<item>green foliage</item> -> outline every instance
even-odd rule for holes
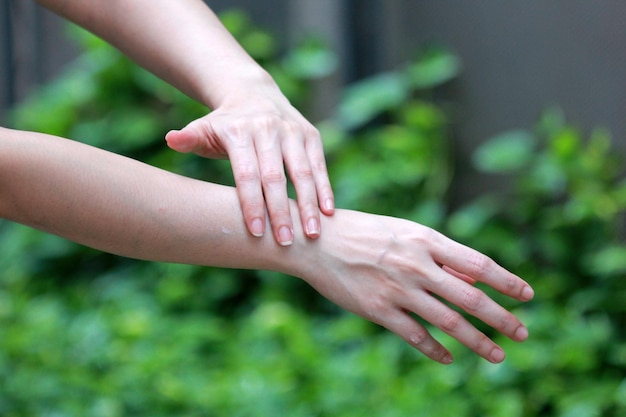
[[[531,331],[531,340],[519,347],[509,346],[510,358],[501,368],[505,372],[519,372],[514,381],[518,390],[526,393],[526,415],[593,416],[625,416],[624,375],[626,368],[626,335],[623,330],[626,319],[625,245],[623,216],[626,209],[624,173],[624,157],[613,148],[610,137],[605,131],[595,130],[586,140],[581,132],[566,124],[560,111],[553,109],[546,112],[533,131],[514,131],[501,134],[483,144],[474,155],[477,167],[486,172],[507,174],[511,185],[504,194],[484,196],[456,212],[447,222],[450,234],[497,259],[532,283],[537,295],[531,306],[522,313]]]
[[[462,416],[626,416],[626,343],[624,334],[626,251],[621,220],[626,202],[623,158],[613,149],[608,133],[598,130],[587,140],[555,111],[547,112],[533,131],[509,131],[487,142],[472,156],[477,168],[490,175],[503,175],[511,185],[504,192],[485,195],[449,214],[445,199],[452,178],[446,105],[434,98],[437,87],[455,77],[461,69],[457,57],[443,50],[428,50],[406,66],[347,86],[335,117],[318,124],[326,143],[328,164],[340,206],[410,218],[435,227],[490,256],[533,283],[537,299],[525,307],[493,295],[528,323],[532,338],[520,345],[493,334],[509,354],[503,365],[490,365],[439,331],[432,332],[454,352],[457,362],[448,368],[426,360],[397,337],[331,305],[298,280],[271,272],[237,271],[135,261],[100,253],[18,225],[1,224],[0,269],[0,414],[4,416],[196,416],[219,415],[362,416],[449,415]],[[233,183],[228,163],[179,154],[164,147],[163,134],[204,114],[207,110],[136,66],[98,39],[75,31],[86,51],[65,75],[14,111],[14,126],[70,137],[194,177],[216,182]],[[271,72],[291,101],[306,110],[310,81],[330,73],[337,59],[315,39],[282,54],[271,34],[254,27],[245,15],[232,11],[221,18],[248,51]]]

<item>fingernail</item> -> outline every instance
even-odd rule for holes
[[[288,227],[286,226],[282,226],[279,230],[278,236],[279,238],[279,244],[282,246],[287,246],[292,244],[293,242],[293,234],[292,230]]]
[[[250,228],[251,233],[256,237],[260,237],[263,236],[264,232],[264,225],[262,220],[257,218],[252,221]]]
[[[320,234],[320,227],[318,222],[316,218],[311,218],[307,223],[307,235],[310,237],[318,237]]]
[[[324,203],[325,209],[328,211],[330,211],[334,209],[334,204],[333,200],[329,198],[330,199],[326,199]]]
[[[453,360],[452,356],[448,353],[442,358],[440,362],[443,364],[450,364],[454,361]]]
[[[532,288],[528,286],[526,286],[522,291],[521,297],[522,295],[522,300],[527,301],[531,300],[534,296],[534,292]]]
[[[505,355],[503,351],[499,347],[495,347],[491,352],[489,356],[491,362],[495,363],[499,363],[503,361],[505,357]]]
[[[514,336],[515,340],[520,341],[526,340],[528,337],[529,332],[525,326],[520,326],[516,331]]]

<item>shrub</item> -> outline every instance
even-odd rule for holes
[[[624,374],[626,370],[626,340],[624,335],[626,288],[626,246],[624,242],[623,214],[626,208],[626,183],[624,179],[624,157],[614,147],[608,132],[597,128],[586,139],[581,131],[566,123],[562,114],[557,108],[544,113],[535,129],[505,132],[484,143],[474,155],[475,166],[483,172],[509,176],[511,187],[502,194],[482,196],[450,217],[448,224],[450,234],[491,255],[530,281],[536,290],[536,298],[523,314],[532,336],[527,343],[514,347],[505,341],[511,358],[499,368],[500,378],[510,379],[505,386],[514,387],[525,399],[525,415],[592,416],[620,416],[626,413]]]
[[[443,49],[429,49],[407,66],[348,85],[334,117],[318,125],[325,139],[329,168],[340,206],[410,218],[435,227],[484,252],[530,281],[537,290],[536,300],[523,307],[494,295],[528,323],[532,337],[521,346],[493,335],[505,347],[509,358],[501,365],[488,364],[437,330],[432,331],[455,352],[456,362],[447,368],[423,358],[396,336],[331,305],[298,280],[265,271],[237,271],[135,261],[97,252],[19,225],[2,224],[0,274],[0,413],[4,416],[195,416],[220,415],[361,416],[448,415],[481,416],[622,416],[626,414],[626,345],[623,337],[626,259],[621,219],[626,199],[622,161],[605,132],[597,131],[587,141],[555,111],[547,112],[536,129],[507,132],[485,143],[473,157],[478,170],[507,177],[512,185],[505,192],[487,194],[450,213],[445,200],[453,176],[446,104],[435,99],[438,86],[455,78],[461,68],[456,57]],[[73,138],[191,176],[216,182],[233,183],[229,164],[176,153],[163,146],[163,134],[205,113],[206,109],[132,64],[100,40],[74,32],[85,48],[85,55],[63,76],[14,111],[14,126]],[[332,71],[336,59],[315,39],[280,55],[271,34],[254,27],[244,15],[233,11],[221,17],[247,50],[273,74],[291,101],[305,110],[311,81]]]

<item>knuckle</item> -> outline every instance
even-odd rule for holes
[[[324,155],[323,154],[321,155],[311,155],[309,156],[310,164],[310,169],[316,173],[327,174],[327,167]]]
[[[286,177],[284,171],[281,169],[265,169],[261,174],[261,179],[264,184],[269,184],[286,185]]]
[[[277,206],[268,207],[269,215],[273,228],[277,230],[282,226],[288,225],[291,223],[291,219],[290,212],[287,206],[283,207],[284,206],[275,207]]]
[[[420,346],[426,342],[429,337],[429,334],[427,330],[423,328],[418,328],[411,331],[408,335],[407,341],[412,345],[416,347]]]
[[[304,133],[302,123],[295,121],[291,120],[287,120],[283,122],[283,126],[286,132],[287,133],[291,135],[297,132],[302,133]]]
[[[497,323],[494,327],[497,330],[505,334],[513,333],[521,324],[514,316],[507,312]]]
[[[480,308],[483,303],[484,298],[484,294],[479,290],[473,287],[470,287],[464,291],[462,301],[462,306],[466,311],[470,311],[474,312],[480,309]]]
[[[292,178],[294,181],[305,180],[311,180],[313,177],[313,172],[310,167],[311,166],[306,165],[304,166],[300,166],[293,170],[292,175],[291,173]]]
[[[241,202],[243,212],[245,217],[249,217],[250,218],[258,216],[260,214],[264,214],[265,206],[263,200],[253,199],[252,200],[248,199],[242,199],[242,204]]]
[[[240,139],[245,136],[245,133],[247,129],[244,123],[238,120],[233,121],[229,122],[226,126],[222,127],[222,133],[231,144],[240,146],[247,145],[247,141],[245,142]]]
[[[263,135],[274,137],[276,133],[280,130],[280,125],[278,116],[271,114],[265,114],[254,119],[253,123],[254,125],[253,130],[262,134]]]
[[[441,347],[436,349],[432,351],[429,357],[438,362],[441,362],[447,354],[447,352],[445,349]]]
[[[253,120],[243,119],[230,120],[229,123],[221,129],[222,134],[221,134],[230,146],[237,149],[253,147],[254,139],[259,134],[263,137],[273,137],[272,132],[276,131],[274,127],[275,123],[268,117],[258,117]]]
[[[445,331],[450,332],[454,332],[458,327],[461,321],[462,317],[458,312],[453,311],[449,311],[441,316],[440,321],[440,327]]]
[[[314,201],[306,201],[303,199],[299,199],[299,203],[298,201],[300,215],[302,219],[307,219],[314,218],[319,220],[319,208]]]
[[[479,253],[475,253],[468,259],[468,263],[470,270],[471,275],[478,277],[483,277],[487,275],[492,266],[493,262],[490,258],[485,255]]]
[[[504,284],[506,290],[511,291],[519,287],[519,281],[516,277],[512,276],[508,276],[505,280]]]
[[[480,353],[480,352],[484,352],[486,353],[490,351],[493,346],[493,342],[485,335],[481,333],[475,340],[472,346],[468,346],[474,351]]]
[[[258,128],[260,128],[264,129],[268,131],[271,130],[276,123],[276,116],[273,114],[263,114],[255,119],[255,123]]]
[[[364,317],[373,322],[378,323],[382,323],[389,309],[387,304],[382,297],[371,297],[363,307]]]
[[[318,140],[316,139],[321,139],[321,135],[319,130],[314,126],[312,124],[306,123],[303,130],[304,133],[308,138]]]
[[[439,240],[439,232],[430,227],[426,226],[420,227],[417,235],[415,239],[419,242],[425,244],[431,244]]]
[[[259,180],[259,176],[258,172],[252,164],[242,164],[237,167],[234,171],[234,175],[237,182],[243,182],[245,183],[256,182]]]

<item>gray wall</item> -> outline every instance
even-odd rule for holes
[[[11,104],[24,98],[38,85],[57,74],[60,70],[76,53],[76,49],[66,41],[62,21],[56,16],[38,6],[33,0],[0,0],[0,120],[2,120],[5,111]]]
[[[269,28],[288,44],[307,32],[322,33],[340,54],[342,67],[337,75],[319,86],[319,111],[313,118],[323,118],[336,99],[337,86],[343,82],[394,67],[413,56],[418,48],[432,41],[446,45],[459,54],[464,63],[464,74],[453,86],[454,101],[458,104],[456,113],[457,151],[468,154],[484,138],[504,129],[532,126],[543,109],[552,104],[561,106],[570,120],[585,130],[601,125],[611,130],[620,146],[626,147],[626,75],[626,2],[603,0],[533,0],[515,1],[493,0],[470,1],[436,0],[210,0],[216,12],[231,7],[245,8],[259,25]],[[62,40],[63,32],[60,20],[41,10],[30,0],[0,0],[0,117],[10,102],[23,98],[33,87],[54,75],[76,52]],[[483,179],[460,166],[459,176],[465,184],[460,193],[470,193]],[[7,26],[9,7],[12,11],[11,27]],[[13,40],[9,45],[7,35],[10,30]]]
[[[485,138],[504,129],[532,126],[543,109],[553,104],[561,107],[570,121],[586,131],[598,126],[609,127],[618,146],[626,150],[626,2],[602,0],[522,1],[483,0],[477,3],[447,0],[429,1],[389,1],[387,23],[393,38],[390,42],[389,60],[392,64],[404,60],[415,44],[430,40],[441,42],[452,47],[461,57],[465,66],[462,78],[456,86],[455,98],[459,104],[457,148],[459,152],[468,153]],[[474,185],[482,178],[459,166],[459,177],[465,184],[462,190],[472,195]]]

